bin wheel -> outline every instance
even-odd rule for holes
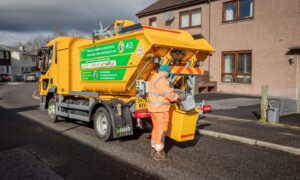
[[[54,123],[58,121],[58,116],[56,114],[56,104],[54,100],[54,98],[50,98],[48,102],[48,115],[50,116],[52,124],[53,123]]]
[[[113,136],[112,125],[111,117],[110,117],[108,112],[105,108],[101,107],[96,110],[96,111],[93,118],[94,126],[95,130],[97,135],[100,140],[105,141],[111,140]]]

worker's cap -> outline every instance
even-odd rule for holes
[[[161,65],[159,69],[159,71],[164,71],[169,73],[170,74],[171,74],[171,70],[169,66],[167,65]]]

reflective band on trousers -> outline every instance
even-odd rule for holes
[[[156,101],[149,100],[148,104],[149,102],[149,104],[158,105],[169,105],[172,103],[168,102],[164,102]]]

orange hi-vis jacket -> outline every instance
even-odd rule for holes
[[[175,102],[178,98],[178,94],[174,92],[174,89],[170,87],[170,85],[166,78],[165,78],[159,73],[155,73],[150,80],[148,100],[148,111],[151,112],[164,112],[169,111],[171,102]]]

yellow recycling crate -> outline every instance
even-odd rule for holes
[[[179,109],[177,104],[175,104],[171,106],[172,110],[170,114],[170,120],[168,130],[168,134],[167,136],[179,142],[187,141],[189,140],[193,140],[195,135],[196,125],[198,118],[198,112],[195,110],[190,111],[186,112]]]

